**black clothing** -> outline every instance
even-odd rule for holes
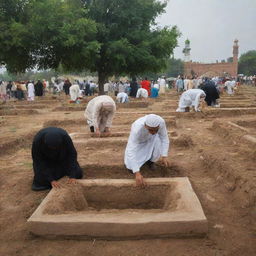
[[[38,81],[35,85],[35,96],[43,96],[43,90],[44,86],[43,88],[43,83],[40,81]]]
[[[24,98],[24,91],[23,93],[22,89],[18,88],[17,89],[15,92],[15,97],[19,100],[25,99]]]
[[[131,88],[130,92],[130,96],[132,97],[136,97],[136,96],[138,89],[138,83],[136,81],[132,81],[130,84],[130,88]]]
[[[53,127],[49,127],[43,129],[38,132],[34,138],[32,146],[32,154],[34,174],[34,179],[32,187],[33,190],[43,190],[39,188],[51,188],[51,182],[59,179],[65,176],[78,179],[82,178],[82,171],[77,161],[77,152],[70,137],[64,129]]]
[[[205,92],[206,96],[205,101],[206,101],[208,106],[211,106],[216,104],[216,99],[220,98],[219,97],[219,93],[214,83],[210,81],[206,81],[200,88],[201,89]]]
[[[64,86],[63,84],[63,88],[64,90],[66,95],[69,95],[69,89],[71,86],[71,85],[70,81],[65,81]]]
[[[92,94],[90,87],[90,85],[91,84],[87,83],[85,85],[85,95],[87,96],[91,96]]]

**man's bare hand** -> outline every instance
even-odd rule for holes
[[[69,178],[67,182],[69,184],[77,184],[77,180],[74,178]]]
[[[95,132],[95,137],[100,137],[101,135],[101,133],[99,129],[97,128]]]
[[[57,189],[61,188],[61,185],[56,181],[52,181],[51,184],[52,188],[57,188]]]
[[[146,187],[147,186],[146,182],[145,182],[143,177],[140,172],[136,172],[135,174],[136,186],[138,186],[142,188]]]
[[[165,167],[169,167],[170,165],[169,161],[168,161],[167,157],[163,157],[163,155],[160,159],[160,160]]]

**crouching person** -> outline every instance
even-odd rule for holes
[[[130,134],[126,148],[125,153],[124,161],[127,168],[130,172],[134,173],[136,182],[138,186],[144,187],[146,184],[140,172],[141,166],[146,163],[150,169],[154,169],[154,163],[160,159],[166,167],[169,166],[168,160],[167,160],[169,148],[169,140],[165,122],[163,118],[159,116],[154,114],[150,114],[140,118],[135,121],[132,125]]]
[[[65,176],[69,177],[68,184],[76,183],[76,179],[81,179],[83,174],[81,169],[77,161],[77,152],[70,137],[66,131],[60,128],[53,127],[49,127],[43,129],[38,132],[34,138],[32,146],[32,156],[33,162],[34,178],[32,186],[32,190],[36,191],[49,189],[53,187],[58,189],[61,185],[58,182],[59,179]]]
[[[100,136],[109,136],[110,134],[110,128],[112,125],[114,114],[116,110],[116,105],[114,101],[110,96],[102,95],[103,96],[98,96],[89,101],[85,111],[84,115],[90,128],[91,133],[94,134],[99,137]]]
[[[200,111],[199,106],[200,106],[200,102],[203,106],[202,101],[205,99],[206,95],[204,91],[200,89],[190,89],[184,92],[183,92],[180,98],[178,107],[176,111],[177,112],[188,112],[190,111],[190,107],[193,107],[196,112],[198,112]]]

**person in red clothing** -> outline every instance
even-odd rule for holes
[[[150,87],[151,84],[149,80],[147,80],[147,76],[145,79],[141,81],[141,88],[143,88],[147,90],[148,92],[148,96],[150,96],[151,92],[151,87],[150,89],[151,85]]]

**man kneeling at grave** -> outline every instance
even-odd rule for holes
[[[70,137],[66,131],[60,128],[53,127],[49,127],[43,129],[38,132],[34,138],[32,146],[32,154],[34,174],[34,178],[32,186],[32,190],[38,191],[53,188],[59,188],[60,184],[56,181],[65,176],[69,176],[68,184],[75,184],[77,179],[82,179],[82,171],[77,161],[77,152]]]
[[[98,96],[89,101],[86,108],[84,115],[90,128],[91,133],[92,133],[99,137],[102,136],[109,136],[110,134],[110,127],[111,127],[115,111],[116,111],[116,105],[114,101],[111,97],[106,95],[101,95],[103,96]]]
[[[132,125],[130,134],[126,148],[125,153],[124,162],[129,171],[135,174],[136,184],[139,186],[144,187],[146,184],[140,172],[141,166],[146,163],[150,169],[154,169],[154,162],[160,159],[167,168],[169,164],[167,159],[169,147],[169,140],[165,122],[163,118],[157,115],[153,114],[149,114],[136,120]]]

